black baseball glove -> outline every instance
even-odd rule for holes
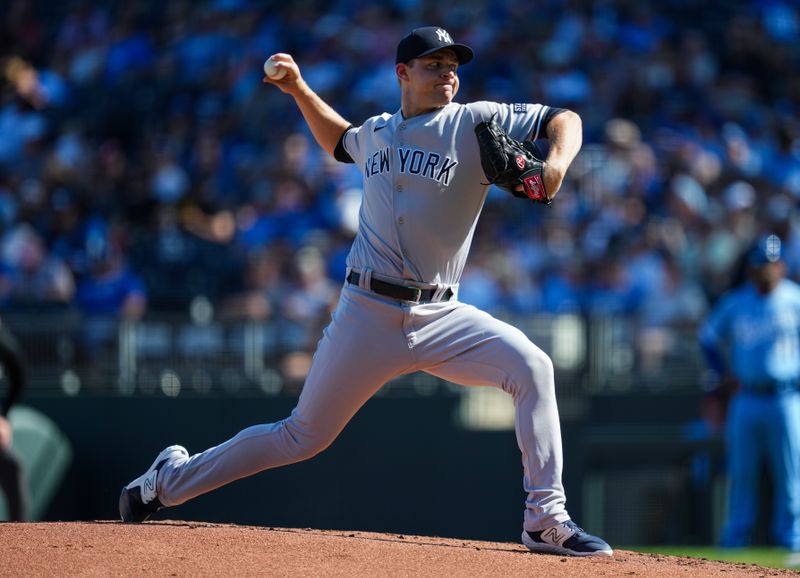
[[[533,142],[527,141],[521,142],[509,137],[495,121],[493,116],[490,120],[478,123],[475,130],[480,151],[481,164],[488,181],[518,197],[549,205],[551,201],[546,192],[543,179],[544,162],[541,158],[542,154]],[[524,189],[516,190],[521,185]]]

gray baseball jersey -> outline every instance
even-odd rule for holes
[[[519,140],[537,138],[549,108],[541,105],[520,104],[508,105],[483,101],[464,105],[452,103],[440,110],[405,120],[400,112],[372,117],[360,127],[347,131],[342,143],[346,151],[362,170],[364,178],[364,195],[360,213],[359,232],[347,261],[349,267],[359,269],[370,269],[379,276],[437,284],[456,285],[462,273],[478,218],[487,192],[474,127],[496,114],[496,120],[512,138]]]
[[[237,479],[311,457],[329,445],[357,411],[384,383],[402,374],[421,371],[467,386],[497,386],[511,395],[515,404],[517,440],[522,453],[523,485],[527,495],[523,528],[535,532],[569,519],[561,481],[562,450],[552,364],[548,356],[517,329],[457,299],[456,290],[486,192],[474,128],[477,123],[493,116],[514,139],[537,137],[548,115],[547,106],[482,102],[464,105],[456,104],[406,120],[400,114],[376,116],[344,134],[336,158],[350,157],[364,173],[364,191],[359,231],[348,259],[348,278],[330,324],[325,329],[297,405],[290,416],[280,422],[249,427],[217,447],[165,465],[157,479],[158,496],[164,506],[175,505]],[[373,290],[374,279],[432,290],[430,302],[417,302],[384,296]]]

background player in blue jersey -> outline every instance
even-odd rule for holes
[[[797,388],[800,376],[800,286],[785,278],[785,265],[781,258],[781,239],[774,234],[760,237],[747,256],[749,281],[722,297],[700,329],[700,341],[710,366],[719,378],[722,387],[733,388],[726,426],[726,437],[730,487],[728,514],[721,541],[724,547],[742,547],[750,543],[759,500],[759,483],[761,467],[766,459],[774,485],[774,501],[772,527],[776,543],[794,550],[800,549],[800,393]]]

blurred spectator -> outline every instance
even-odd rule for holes
[[[298,250],[293,265],[294,275],[283,302],[279,304],[281,315],[290,322],[284,335],[288,343],[301,350],[313,350],[321,334],[321,330],[329,321],[339,293],[339,285],[328,278],[322,252],[317,246],[309,245]]]
[[[173,154],[168,151],[164,151],[156,157],[151,182],[151,191],[152,195],[159,203],[166,204],[174,204],[181,200],[188,190],[190,185],[189,179],[187,173],[176,161]]]
[[[89,267],[86,275],[82,277],[77,286],[76,305],[84,317],[81,326],[81,351],[84,360],[90,363],[101,359],[116,341],[121,323],[140,319],[145,314],[147,303],[147,291],[141,279],[131,269],[119,248],[107,241],[89,255]]]
[[[5,92],[0,100],[0,133],[4,135],[0,142],[0,169],[9,170],[25,158],[26,148],[34,146],[45,137],[48,127],[48,121],[42,113],[25,108],[23,103],[11,93]]]
[[[551,314],[576,314],[582,312],[583,308],[584,296],[583,292],[585,273],[582,263],[576,260],[571,260],[564,265],[545,270],[541,280],[542,302],[542,311]]]
[[[499,277],[490,269],[494,255],[479,245],[473,248],[471,258],[466,265],[459,284],[458,296],[459,300],[492,313],[504,305],[503,289]]]
[[[60,76],[49,70],[41,70],[36,68],[30,63],[18,57],[10,57],[5,61],[4,72],[5,79],[13,88],[18,96],[33,108],[39,110],[52,106],[60,106],[66,103],[68,90],[67,86]]]
[[[279,250],[275,249],[270,250],[264,249],[249,255],[244,276],[244,286],[242,291],[234,292],[223,300],[220,313],[221,318],[227,320],[246,320],[263,321],[271,317],[275,309],[280,307],[286,297],[289,290],[288,284],[284,278],[284,264]]]
[[[47,248],[41,236],[28,224],[20,224],[6,234],[0,241],[0,249],[3,259],[4,269],[0,274],[0,296],[3,307],[7,308],[36,310],[51,307],[67,307],[73,298],[75,291],[75,282],[72,272],[61,258],[47,253]]]
[[[640,307],[642,295],[640,290],[626,273],[625,268],[618,258],[608,262],[596,262],[589,264],[589,277],[584,298],[584,310],[588,315],[601,317],[614,316],[622,316],[636,313]]]
[[[777,184],[783,187],[793,195],[795,199],[800,198],[800,126],[796,118],[792,119],[782,119],[777,129],[777,149],[770,161],[772,165],[765,176],[772,179]]]
[[[707,312],[708,305],[707,298],[700,284],[695,280],[686,276],[676,258],[668,252],[661,252],[660,273],[657,281],[644,296],[639,314],[640,334],[636,344],[639,350],[640,368],[646,375],[656,375],[662,370],[664,358],[677,349],[680,330],[690,329],[696,326]]]

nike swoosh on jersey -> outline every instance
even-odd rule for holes
[[[376,126],[375,127],[373,132],[377,132],[377,131],[382,129],[386,127],[385,123],[384,125]]]

